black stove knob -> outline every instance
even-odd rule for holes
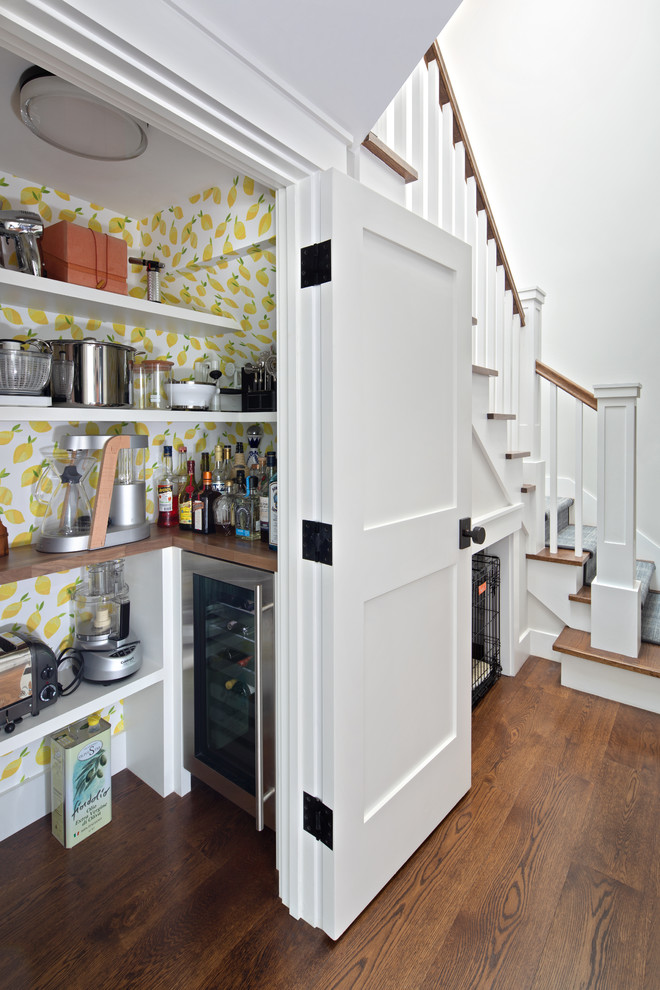
[[[42,680],[47,681],[51,680],[54,673],[54,667],[50,666],[45,666],[42,670],[40,675]]]
[[[45,703],[48,702],[53,701],[57,694],[57,689],[55,685],[51,684],[46,684],[42,689],[39,696],[41,701]]]

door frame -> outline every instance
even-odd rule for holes
[[[207,100],[182,77],[170,71],[156,79],[150,59],[88,18],[67,19],[63,5],[50,0],[50,17],[28,0],[17,10],[12,0],[0,0],[0,26],[3,30],[2,47],[34,62],[199,149],[209,156],[276,188],[277,283],[276,328],[286,327],[286,333],[278,339],[278,449],[287,496],[279,527],[280,540],[275,590],[277,666],[277,861],[281,898],[295,918],[304,917],[313,925],[317,916],[313,901],[317,854],[304,860],[299,841],[302,800],[302,764],[315,756],[300,751],[300,741],[309,735],[315,724],[306,703],[308,696],[300,678],[303,650],[310,644],[301,644],[299,617],[309,598],[300,576],[300,537],[295,520],[300,519],[299,472],[304,465],[300,441],[310,450],[309,429],[314,417],[300,417],[301,402],[309,401],[309,382],[301,381],[298,340],[305,314],[296,311],[295,273],[298,267],[292,253],[300,239],[300,230],[312,220],[306,214],[299,180],[313,181],[320,167],[271,138],[245,118],[239,119],[218,103]],[[180,780],[180,768],[172,767],[171,781]]]

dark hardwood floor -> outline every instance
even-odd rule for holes
[[[378,990],[473,990],[480,987],[508,990],[660,990],[660,717],[560,687],[558,665],[531,657],[515,679],[501,678],[473,714],[473,788],[337,944],[288,914],[277,898],[274,835],[255,833],[249,817],[200,784],[186,797],[161,799],[126,770],[113,778],[113,822],[72,851],[65,851],[51,835],[47,818],[0,844],[0,986],[19,990],[182,988],[186,990],[371,988]]]

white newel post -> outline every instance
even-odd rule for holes
[[[592,584],[592,625],[591,642],[593,647],[633,657],[638,657],[641,640],[641,606],[640,583],[636,578],[636,431],[637,401],[641,388],[641,384],[598,385],[594,389],[598,407],[597,558],[597,575]]]
[[[541,359],[542,323],[542,308],[546,293],[541,289],[537,287],[519,292],[525,315],[525,324],[520,333],[518,433],[519,450],[530,450],[531,456],[525,460],[525,481],[537,486],[532,496],[527,496],[526,526],[528,531],[528,552],[536,553],[545,545],[545,462],[541,460],[541,383],[536,371],[536,361]]]

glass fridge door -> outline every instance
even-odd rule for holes
[[[194,574],[194,630],[195,754],[197,758],[252,795],[256,792],[255,767],[255,734],[257,622],[260,606],[260,588],[246,589],[199,574]]]

